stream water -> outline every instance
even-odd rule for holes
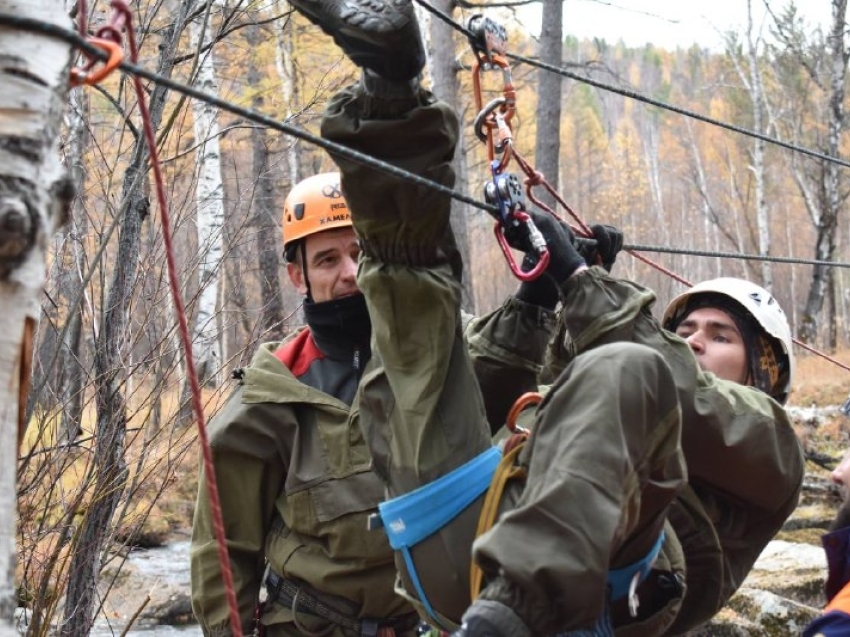
[[[188,592],[190,585],[189,560],[189,540],[178,540],[158,548],[132,551],[129,555],[127,565],[134,574],[133,577],[141,578],[153,587],[160,583],[181,589]],[[171,626],[159,625],[155,626],[135,625],[127,633],[127,637],[201,637],[202,633],[198,625],[180,626]],[[117,637],[121,635],[125,627],[121,622],[99,616],[91,633],[91,637]]]

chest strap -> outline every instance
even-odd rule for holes
[[[419,578],[409,549],[441,529],[470,505],[489,488],[492,477],[501,457],[501,452],[497,447],[492,447],[458,468],[430,483],[403,495],[379,504],[379,519],[372,517],[370,528],[384,527],[392,548],[402,553],[408,573],[418,596],[430,618],[439,625],[440,621],[425,593]]]

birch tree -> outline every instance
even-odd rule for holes
[[[39,302],[45,276],[45,254],[47,239],[65,219],[73,190],[59,162],[58,139],[68,87],[68,75],[71,59],[70,45],[48,35],[19,31],[10,26],[0,25],[0,206],[0,373],[0,522],[0,636],[14,635],[13,615],[16,604],[14,580],[15,554],[16,497],[15,474],[19,436],[23,429],[21,417],[28,383],[33,331],[39,314]],[[70,26],[60,0],[30,0],[24,3],[0,0],[0,14],[32,19],[65,28]]]
[[[299,96],[294,59],[294,36],[292,26],[292,9],[287,15],[287,26],[276,29],[275,64],[280,81],[282,99],[285,106],[285,119],[288,121],[296,115],[296,106],[299,102]],[[300,170],[300,144],[295,140],[291,140],[286,160],[291,185],[295,184],[301,179]],[[278,14],[285,14],[284,0],[274,0],[274,8]]]
[[[221,365],[221,351],[217,321],[216,306],[219,288],[218,280],[223,251],[223,238],[224,208],[217,110],[211,104],[198,100],[192,100],[195,134],[198,144],[196,153],[198,170],[196,189],[198,248],[199,261],[198,268],[199,289],[195,308],[195,318],[193,340],[193,355],[201,382],[216,385],[216,376]],[[211,45],[211,33],[209,21],[212,0],[203,15],[189,24],[190,41],[194,50],[201,51],[195,86],[206,93],[217,96],[218,90],[213,49]]]
[[[736,43],[729,42],[728,52],[741,82],[744,86],[750,99],[753,131],[763,134],[768,134],[769,124],[769,108],[765,92],[760,55],[761,36],[755,33],[753,21],[751,0],[747,0],[747,28],[742,51],[737,51]],[[761,139],[754,139],[750,156],[751,160],[750,168],[755,182],[755,208],[759,255],[769,256],[771,243],[769,211],[765,195],[766,181],[765,150],[766,142]],[[768,289],[772,289],[773,283],[772,267],[770,261],[762,261],[761,266],[761,283]]]

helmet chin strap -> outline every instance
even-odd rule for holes
[[[313,303],[312,293],[308,273],[306,254],[306,241],[303,241],[299,251],[301,260],[301,265],[307,292],[305,296],[306,301]]]

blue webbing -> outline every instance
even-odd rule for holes
[[[640,576],[639,583],[644,581],[648,575],[654,562],[662,547],[665,538],[665,534],[662,530],[656,542],[647,554],[640,560],[632,564],[622,568],[608,571],[607,582],[611,589],[611,600],[618,600],[628,595],[632,580],[636,572],[640,572]]]
[[[432,482],[403,495],[379,504],[378,509],[392,549],[402,552],[408,572],[420,601],[431,618],[440,623],[423,589],[413,562],[409,549],[445,526],[471,504],[489,488],[494,473],[501,459],[501,449],[492,447],[456,469]]]

